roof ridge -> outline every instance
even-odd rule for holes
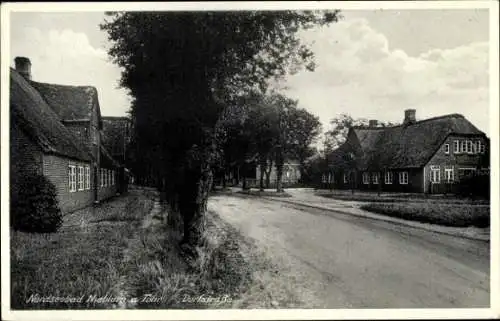
[[[42,82],[30,80],[31,84],[32,83],[43,85],[55,86],[71,88],[89,89],[96,90],[97,92],[97,88],[95,86],[89,85],[76,85],[58,84],[54,83]]]
[[[381,130],[395,128],[402,127],[406,127],[416,125],[430,121],[438,120],[440,119],[456,117],[465,119],[465,118],[462,114],[456,113],[451,113],[453,114],[448,114],[429,118],[417,121],[415,123],[407,124],[401,124],[393,126],[378,127],[360,126],[355,126],[351,127],[354,129],[375,130]]]

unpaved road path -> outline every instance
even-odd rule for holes
[[[303,208],[280,202],[250,197],[219,195],[210,198],[209,209],[216,212],[245,236],[253,239],[264,254],[279,266],[282,283],[299,295],[305,307],[322,308],[472,308],[489,307],[490,286],[489,269],[489,243],[458,238],[378,221],[374,221],[333,212]]]

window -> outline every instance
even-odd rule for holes
[[[344,183],[348,183],[349,179],[348,181],[348,177],[347,173],[344,173],[343,177]]]
[[[327,182],[326,178],[326,174],[323,174],[322,177],[322,183],[326,183]]]
[[[108,185],[108,170],[106,169],[104,169],[104,186],[107,187]]]
[[[467,152],[467,141],[462,141],[461,144],[461,152],[463,153]]]
[[[444,150],[445,154],[449,154],[450,152],[450,146],[449,144],[445,144],[444,146]]]
[[[87,166],[85,168],[85,189],[88,190],[90,189],[90,168],[91,167]]]
[[[438,166],[431,166],[431,182],[434,183],[440,183],[440,167]]]
[[[373,184],[378,184],[379,182],[379,173],[373,173],[372,177],[373,176],[372,180],[373,178]]]
[[[393,180],[393,173],[389,171],[385,173],[385,184],[392,184]]]
[[[85,185],[84,184],[84,168],[83,166],[79,166],[78,169],[78,189],[79,191],[84,190]]]
[[[445,168],[445,181],[449,183],[454,181],[454,171],[453,167],[449,168]]]
[[[328,183],[333,183],[333,175],[334,174],[330,173],[328,175]]]
[[[485,144],[482,143],[482,141],[477,141],[477,152],[483,154],[485,151],[485,146],[486,148]]]
[[[408,184],[408,172],[404,171],[406,172],[400,172],[399,175],[399,183],[402,184]]]
[[[370,182],[370,177],[368,172],[363,172],[362,176],[363,184],[369,184]]]
[[[473,152],[473,146],[472,141],[468,140],[467,142],[466,140],[466,152],[470,154],[474,153]]]
[[[76,190],[76,167],[73,165],[69,165],[68,170],[68,178],[69,191],[71,192],[75,192]]]
[[[454,153],[459,153],[460,151],[460,145],[458,140],[455,140],[454,143]]]
[[[100,186],[103,187],[104,187],[104,169],[101,168],[100,171]]]

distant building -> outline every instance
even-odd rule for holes
[[[377,121],[370,121],[370,125],[350,128],[346,142],[329,155],[329,171],[323,174],[322,182],[325,187],[403,192],[441,193],[451,191],[453,187],[461,178],[483,169],[489,170],[489,138],[461,115],[454,114],[417,121],[415,109],[405,110],[405,117],[402,125],[390,127],[377,127]]]
[[[127,146],[129,145],[131,137],[131,120],[127,117],[121,117],[103,116],[102,119],[103,124],[102,137],[102,142],[104,146],[110,153],[112,157],[118,161],[121,165],[118,172],[119,188],[119,192],[122,193],[127,190],[128,183],[132,183],[132,178],[129,171],[125,166],[127,155]]]
[[[61,210],[67,213],[113,196],[120,190],[119,169],[124,167],[119,160],[114,159],[102,141],[103,124],[96,87],[87,86],[69,86],[36,82],[31,79],[31,63],[28,58],[18,57],[15,60],[15,69],[10,68],[10,157],[11,197],[16,197],[18,192],[16,182],[26,175],[43,174],[55,185]]]

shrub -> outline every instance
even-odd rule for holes
[[[43,175],[30,175],[22,178],[17,184],[17,195],[13,195],[11,199],[11,225],[15,230],[19,230],[27,232],[50,233],[58,230],[62,223],[62,214],[57,202],[55,186]]]
[[[467,227],[472,226],[482,228],[490,226],[490,206],[463,204],[443,204],[432,202],[426,203],[371,203],[360,206],[361,209],[376,213],[398,218],[426,223],[455,227]]]
[[[458,194],[464,196],[476,196],[480,197],[489,198],[490,196],[490,177],[489,173],[480,173],[475,175],[471,175],[463,178],[458,185]]]

